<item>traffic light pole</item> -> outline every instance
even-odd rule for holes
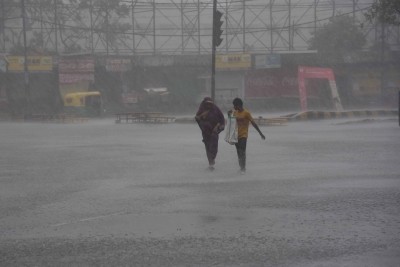
[[[217,0],[213,0],[213,16],[212,23],[213,27],[212,34],[212,63],[211,82],[211,97],[215,103],[215,56],[216,52],[215,35],[215,16],[216,12]]]
[[[24,79],[25,99],[26,101],[24,109],[24,118],[28,120],[31,116],[31,100],[30,91],[29,84],[30,86],[29,77],[28,65],[27,46],[26,25],[25,0],[21,0],[21,12],[22,14],[23,32],[24,56]]]

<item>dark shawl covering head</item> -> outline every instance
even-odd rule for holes
[[[223,126],[224,126],[225,122],[225,119],[223,114],[219,108],[215,105],[210,97],[205,97],[199,107],[198,112],[197,110],[196,116],[198,116],[208,110],[207,114],[198,119],[196,119],[201,129],[203,134],[208,135],[212,134],[212,132],[215,127],[218,123]],[[209,102],[211,102],[211,105],[209,105]]]
[[[207,102],[211,102],[209,101],[213,102],[211,98],[212,97],[205,97],[200,104],[198,111],[197,110],[196,116],[197,116],[206,111],[206,108]]]

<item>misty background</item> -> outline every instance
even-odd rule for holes
[[[36,1],[0,0],[0,105],[3,116],[19,117],[26,113],[58,114],[65,112],[65,94],[77,92],[100,91],[104,106],[103,115],[126,111],[157,111],[173,113],[185,113],[192,112],[204,96],[211,94],[210,84],[212,24],[212,1],[167,1],[122,0],[104,1],[86,0],[74,1],[46,0]],[[256,110],[275,111],[296,111],[300,110],[297,71],[299,66],[312,66],[333,68],[340,97],[345,109],[395,108],[395,100],[399,86],[399,29],[398,22],[371,16],[374,2],[366,0],[320,1],[256,1],[217,1],[217,9],[223,13],[222,42],[217,49],[217,60],[239,58],[239,65],[216,66],[216,102],[224,109],[230,107],[232,98],[240,96]],[[333,109],[328,82],[317,78],[307,82],[309,109],[328,110]],[[25,70],[24,61],[25,55],[28,62]],[[260,55],[265,64],[259,65]]]

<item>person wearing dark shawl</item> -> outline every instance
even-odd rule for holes
[[[195,118],[201,130],[204,144],[205,144],[206,153],[209,164],[209,169],[214,171],[215,160],[218,150],[218,145],[219,133],[224,130],[225,124],[225,119],[223,114],[219,108],[215,104],[210,97],[205,97],[201,103],[197,112]]]

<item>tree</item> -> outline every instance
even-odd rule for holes
[[[128,23],[122,21],[129,16],[130,9],[125,1],[121,0],[69,0],[78,7],[75,19],[80,22],[83,27],[90,28],[92,27],[94,33],[103,44],[107,51],[110,50],[118,54],[118,47],[128,47],[125,43],[126,34],[131,27],[132,26]]]
[[[126,22],[130,11],[125,0],[25,0],[27,31],[29,41],[28,48],[32,50],[45,51],[57,50],[63,52],[78,52],[84,50],[89,51],[95,46],[108,50],[112,53],[117,53],[119,47],[131,47],[125,44],[128,32],[131,28],[130,24]],[[18,26],[8,27],[5,36],[2,37],[4,22],[7,18],[17,18],[21,16],[21,0],[0,1],[0,37],[12,41],[16,52],[20,49],[22,41],[22,29],[21,22],[16,21]],[[56,47],[61,43],[61,47]]]
[[[364,14],[367,20],[371,22],[375,20],[386,23],[394,25],[400,25],[400,1],[398,0],[375,0],[370,9],[368,9],[367,13]]]
[[[90,50],[97,44],[103,47],[108,51],[117,52],[120,45],[124,42],[125,34],[130,27],[129,24],[122,22],[127,16],[130,10],[126,5],[123,0],[66,0],[62,1],[58,0],[52,0],[57,2],[58,7],[57,22],[60,38],[66,52],[77,52],[83,49]]]
[[[346,61],[350,57],[354,56],[366,43],[366,40],[360,28],[354,22],[353,18],[348,16],[338,15],[339,16],[332,17],[329,22],[312,34],[313,36],[309,41],[309,49],[317,50],[319,56],[324,63],[337,63]]]

